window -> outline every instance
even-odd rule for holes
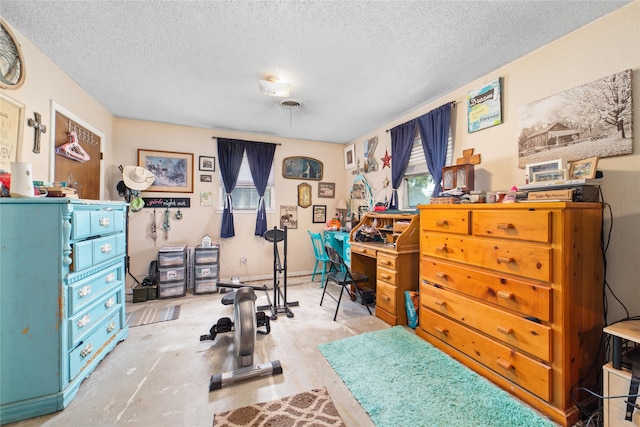
[[[421,138],[418,131],[414,140],[412,149],[406,172],[404,178],[402,188],[402,207],[406,209],[414,209],[420,204],[428,204],[432,193],[436,184],[428,169],[425,158]],[[451,127],[449,129],[447,153],[445,165],[451,165],[453,154],[453,145]]]
[[[232,192],[233,206],[234,211],[248,211],[255,212],[258,206],[259,196],[254,184],[251,174],[248,161],[246,154],[243,158],[236,186]],[[272,163],[268,183],[265,191],[264,198],[265,207],[268,211],[273,209],[274,189],[274,168]],[[220,188],[219,209],[224,209],[225,195],[225,191],[222,177],[220,174]]]

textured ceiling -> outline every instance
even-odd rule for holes
[[[426,103],[532,51],[620,7],[630,1],[244,1],[0,1],[0,14],[115,116],[207,128],[224,129],[302,139],[347,143]],[[275,98],[259,93],[257,81],[273,74],[291,82],[290,97],[302,102],[302,108],[293,111],[282,108]]]

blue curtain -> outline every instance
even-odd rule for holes
[[[392,185],[393,189],[389,209],[398,209],[398,199],[397,190],[401,185],[409,160],[413,144],[415,137],[416,119],[412,120],[397,126],[391,129],[391,148],[393,160],[391,167],[392,173]]]
[[[447,103],[417,118],[420,135],[428,169],[433,178],[436,183],[432,196],[435,197],[441,193],[442,168],[445,167],[450,123],[451,103]]]
[[[225,189],[226,194],[221,226],[221,238],[235,237],[233,214],[233,207],[231,194],[236,185],[243,157],[246,142],[237,140],[222,138],[218,138],[218,156],[220,169]]]
[[[245,147],[247,153],[247,157],[253,181],[259,196],[259,200],[257,216],[254,235],[262,237],[267,230],[266,209],[264,203],[264,195],[268,182],[269,176],[273,161],[276,145],[269,143],[255,143],[247,142]]]

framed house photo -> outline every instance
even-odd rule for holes
[[[525,167],[525,172],[526,176],[530,182],[536,182],[535,180],[536,176],[541,177],[548,177],[548,175],[535,175],[542,172],[548,172],[562,170],[565,168],[564,163],[562,159],[556,159],[554,160],[528,164]]]
[[[145,190],[147,192],[164,192],[187,193],[193,193],[193,158],[195,156],[191,153],[185,153],[142,149],[138,149],[138,165],[144,167],[155,175],[155,179],[152,186]]]
[[[573,162],[570,163],[569,174],[569,179],[591,179],[595,178],[596,174],[596,170],[598,161],[598,157],[594,157],[582,160]]]
[[[335,183],[323,182],[319,182],[318,185],[318,197],[321,198],[334,198],[335,196]]]
[[[199,156],[199,170],[202,171],[215,171],[215,157],[201,156]]]
[[[326,221],[326,205],[313,205],[313,223],[325,223]]]
[[[351,169],[355,167],[355,146],[354,144],[350,144],[350,145],[344,148],[344,153],[345,169]]]

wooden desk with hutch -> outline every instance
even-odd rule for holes
[[[366,286],[376,291],[376,316],[392,325],[407,325],[404,291],[418,289],[419,255],[419,216],[416,212],[410,213],[368,212],[350,234],[351,256],[351,271],[360,272],[369,276],[369,282]],[[369,230],[368,236],[377,236],[374,241],[359,242],[356,237],[359,231]]]

